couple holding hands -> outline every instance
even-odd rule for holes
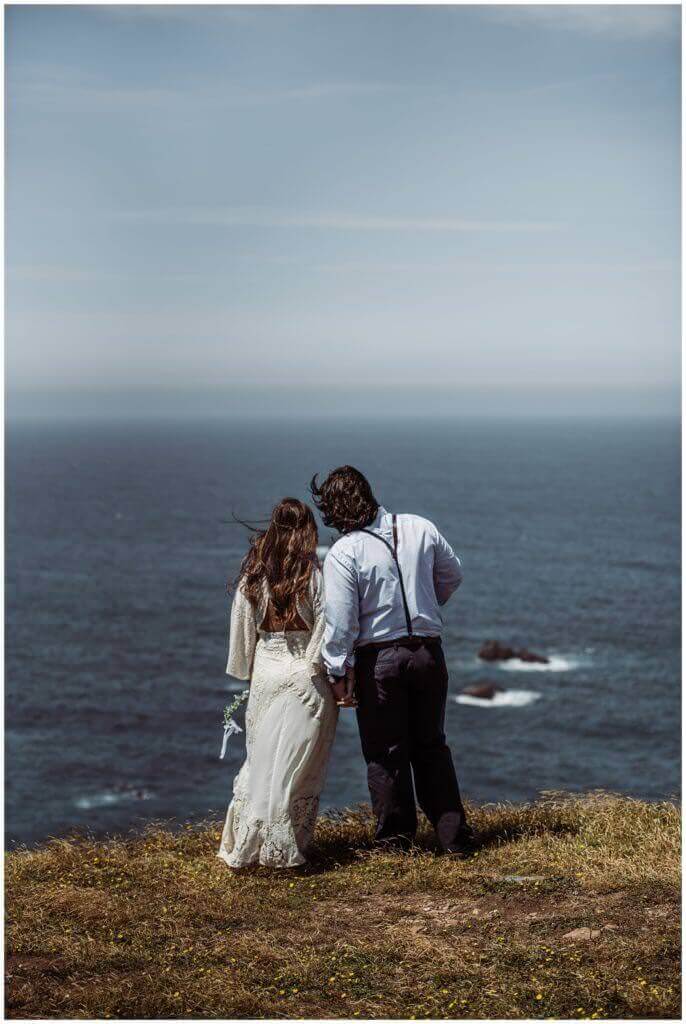
[[[256,864],[290,868],[304,863],[314,829],[340,707],[355,707],[376,825],[375,842],[403,849],[410,848],[418,825],[415,798],[434,828],[442,851],[460,856],[469,852],[472,833],[467,824],[453,762],[443,731],[449,677],[441,643],[441,609],[462,581],[460,561],[433,523],[416,515],[390,513],[377,502],[365,475],[349,465],[332,471],[320,486],[314,477],[310,489],[325,524],[341,533],[320,567],[317,557],[317,527],[311,508],[295,498],[285,498],[274,507],[267,529],[254,534],[239,573],[231,613],[227,673],[251,681],[246,711],[247,757],[236,778],[218,854],[232,869]]]

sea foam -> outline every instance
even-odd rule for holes
[[[246,689],[249,685],[247,681],[237,681],[231,680],[226,683],[226,690],[231,693],[237,693],[241,692]]]
[[[540,698],[541,694],[535,691],[513,689],[496,692],[491,699],[477,697],[467,694],[459,694],[452,697],[456,703],[488,708],[501,707],[524,707],[534,702]]]
[[[548,663],[532,662],[524,661],[517,658],[512,658],[507,660],[494,663],[499,669],[506,671],[539,672],[562,672],[571,670],[577,667],[579,663],[578,659],[569,658],[559,655],[552,655],[549,659]]]
[[[82,796],[75,800],[75,805],[82,810],[88,810],[116,805],[129,801],[147,800],[152,799],[154,794],[145,788],[138,789],[124,788],[104,791],[87,796]]]

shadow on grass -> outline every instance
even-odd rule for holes
[[[519,841],[524,838],[545,834],[555,836],[578,834],[579,826],[564,822],[551,822],[546,824],[533,827],[529,825],[505,825],[489,827],[479,830],[472,845],[475,852],[495,846],[500,846]]]
[[[319,874],[378,854],[395,855],[402,858],[430,854],[441,857],[442,851],[427,820],[422,816],[415,842],[407,852],[389,843],[382,844],[374,842],[374,819],[368,806],[362,805],[356,810],[330,811],[320,819],[314,843],[309,852],[309,861],[300,870],[307,874]],[[563,820],[550,820],[543,822],[499,822],[476,829],[466,859],[482,850],[511,844],[532,836],[546,834],[555,836],[578,833],[579,826]]]

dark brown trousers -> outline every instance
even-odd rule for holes
[[[466,831],[466,819],[450,750],[446,743],[444,727],[448,674],[440,640],[415,638],[390,645],[362,647],[356,653],[356,693],[359,704],[357,714],[363,754],[367,763],[369,788],[373,809],[377,819],[376,839],[409,845],[415,835],[417,823],[413,778],[418,803],[435,829],[441,847],[445,850],[456,848]]]

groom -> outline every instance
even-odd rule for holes
[[[358,723],[373,809],[377,819],[376,840],[408,848],[416,833],[417,819],[412,777],[419,805],[430,820],[445,853],[467,854],[472,831],[467,825],[453,763],[444,732],[448,674],[441,644],[442,619],[439,609],[462,582],[461,563],[433,523],[416,515],[392,515],[376,501],[366,477],[354,467],[346,466],[333,470],[320,486],[315,475],[310,489],[325,524],[342,533],[325,559],[326,627],[322,654],[335,697],[344,704],[353,705],[345,676],[354,665]]]

